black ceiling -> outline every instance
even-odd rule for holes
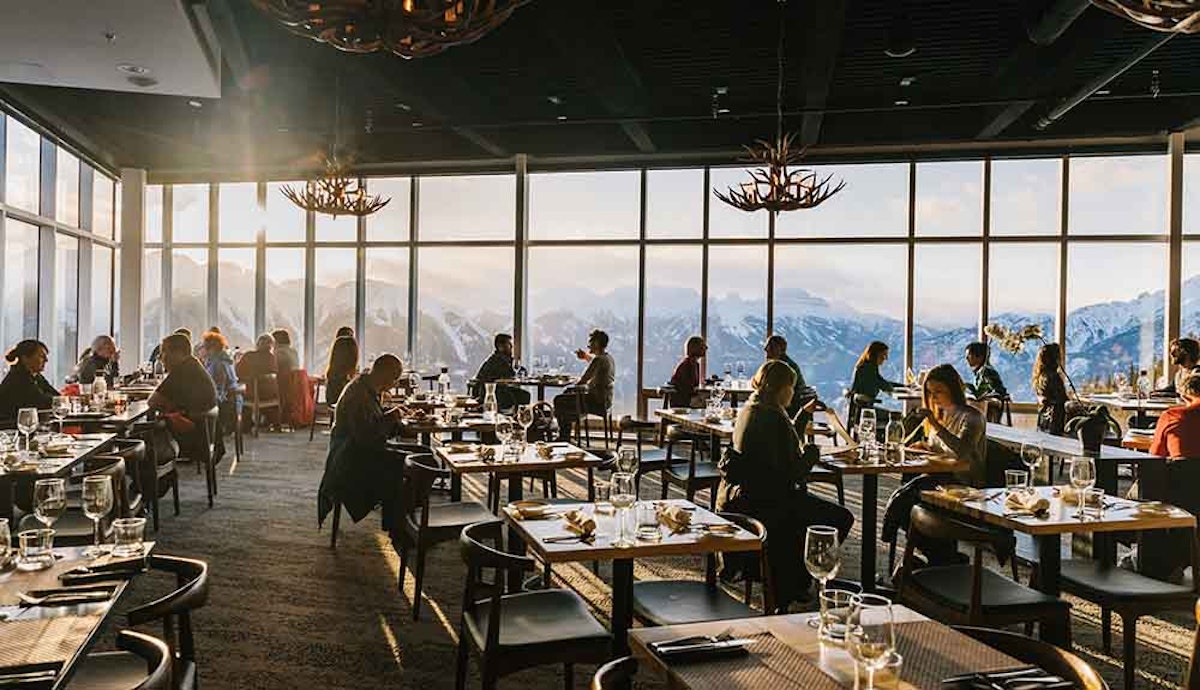
[[[363,164],[434,160],[504,158],[516,153],[550,156],[728,151],[774,132],[775,52],[779,10],[778,0],[654,0],[609,3],[598,0],[534,0],[483,40],[428,58],[407,61],[390,55],[351,55],[289,33],[244,0],[207,0],[210,14],[231,19],[221,37],[226,57],[243,50],[246,60],[226,59],[223,98],[194,109],[185,98],[8,85],[5,94],[83,134],[117,164],[173,171],[284,169],[311,164],[333,137],[335,83],[341,83],[341,138]],[[1038,47],[1027,36],[1036,27],[1050,25],[1047,14],[1079,8],[1081,0],[792,0],[785,5],[787,34],[786,126],[820,149],[868,145],[1156,134],[1193,125],[1200,111],[1200,36],[1176,35],[1058,120],[1039,132],[1037,121],[1085,84],[1151,47],[1162,36],[1090,6],[1051,44]],[[903,59],[886,56],[888,29],[898,5],[909,16],[916,53]],[[714,87],[728,87],[719,104],[729,113],[712,117]]]

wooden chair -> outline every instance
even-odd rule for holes
[[[737,600],[718,584],[717,571],[717,558],[715,554],[706,555],[705,580],[642,580],[634,583],[632,596],[634,615],[645,624],[658,626],[742,618],[770,613],[774,610],[772,593],[767,574],[767,534],[765,526],[756,519],[737,513],[718,514],[760,538],[763,548],[756,559],[754,554],[736,554],[754,561],[752,572],[745,572],[743,601]],[[751,606],[753,585],[755,581],[763,583],[762,612],[756,612]]]
[[[814,466],[810,471],[806,479],[807,484],[825,484],[833,486],[837,493],[839,505],[845,506],[845,497],[844,478],[841,472],[818,466]],[[848,445],[853,442],[846,428],[833,409],[827,407],[823,410],[829,421],[827,425],[828,431],[821,434],[832,439],[837,446],[837,439],[842,438]]]
[[[259,376],[252,382],[251,389],[250,409],[252,429],[252,437],[257,438],[262,413],[273,408],[282,419],[283,411],[280,383],[276,374],[271,373]],[[276,393],[274,398],[265,399],[259,396],[262,385],[267,382],[274,382]]]
[[[1077,690],[1108,690],[1108,686],[1094,669],[1079,657],[1072,653],[1046,642],[1013,632],[986,628],[963,626],[954,626],[956,630],[1026,664],[1039,667],[1048,673],[1072,682]]]
[[[611,407],[607,408],[602,415],[588,412],[585,399],[588,388],[586,384],[578,384],[568,391],[573,394],[575,405],[575,417],[574,422],[575,442],[578,447],[586,447],[590,442],[590,431],[585,429],[588,419],[592,417],[599,417],[602,421],[604,437],[605,449],[612,449],[612,439],[613,423]]]
[[[608,660],[611,648],[611,634],[591,615],[587,603],[574,591],[567,589],[548,589],[504,595],[504,579],[507,571],[532,569],[535,562],[528,557],[507,553],[501,547],[502,525],[494,520],[464,527],[459,538],[462,556],[468,570],[464,589],[456,671],[456,690],[465,689],[468,658],[472,651],[478,655],[483,690],[494,690],[500,677],[534,666],[562,663],[564,669],[564,688],[573,688],[573,666],[577,663],[598,664]]]
[[[312,388],[312,394],[314,402],[312,419],[309,425],[310,429],[309,441],[311,442],[315,436],[315,430],[317,423],[319,417],[323,415],[327,418],[329,428],[332,429],[334,419],[335,405],[324,401],[324,396],[321,395],[322,388],[327,388],[327,383],[321,378],[311,378]]]
[[[118,651],[94,653],[87,655],[72,676],[69,683],[72,690],[168,690],[179,686],[173,685],[172,660],[169,647],[163,640],[131,630],[122,630],[117,633],[116,644]]]
[[[615,659],[603,665],[596,671],[591,684],[591,690],[617,690],[621,688],[627,688],[638,669],[638,662],[633,656],[627,656]]]
[[[985,547],[993,551],[1001,563],[1013,559],[1015,544],[1012,534],[957,520],[918,504],[912,510],[903,559],[895,577],[898,601],[935,619],[951,624],[994,627],[1031,622],[1053,622],[1069,632],[1070,603],[1017,583],[1017,564],[1012,562],[1013,580],[982,566],[982,553]],[[970,565],[922,566],[914,550],[927,540],[949,540],[972,545],[974,554]]]
[[[427,550],[437,544],[456,539],[465,526],[497,519],[485,506],[476,502],[454,502],[431,504],[429,499],[434,482],[440,478],[449,479],[450,472],[437,466],[432,456],[412,453],[404,458],[406,494],[407,502],[403,512],[398,588],[402,593],[409,549],[414,547],[416,562],[414,570],[415,591],[412,603],[413,619],[418,621],[419,617]]]
[[[657,421],[635,418],[629,415],[624,415],[620,420],[618,426],[619,431],[616,443],[616,451],[619,456],[627,434],[631,436],[638,459],[638,470],[636,474],[636,485],[639,490],[642,476],[651,472],[664,470],[667,465],[666,449],[650,444],[659,437],[661,426]]]

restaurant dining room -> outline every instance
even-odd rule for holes
[[[643,0],[7,0],[0,12],[0,690],[360,689],[823,690],[1200,689],[1200,0]]]

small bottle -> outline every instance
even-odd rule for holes
[[[444,398],[450,393],[450,377],[448,371],[448,367],[441,367],[439,375],[437,380],[439,397],[440,396]]]

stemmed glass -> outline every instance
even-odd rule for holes
[[[507,455],[509,445],[513,439],[514,429],[512,421],[508,416],[501,416],[497,418],[495,426],[495,432],[497,439],[501,445],[500,452],[501,460]]]
[[[1031,490],[1035,483],[1034,476],[1034,471],[1041,463],[1043,455],[1043,450],[1040,443],[1036,441],[1030,441],[1021,443],[1020,452],[1020,458],[1022,462],[1027,468],[1029,472],[1028,477],[1028,485]]]
[[[727,382],[732,382],[732,365],[727,360],[723,365],[723,380]]]
[[[65,480],[61,478],[37,479],[34,486],[34,493],[33,497],[36,517],[46,528],[51,528],[66,509],[66,499]]]
[[[640,464],[635,449],[627,447],[619,449],[616,461],[616,471],[621,473],[636,474]]]
[[[871,594],[859,594],[852,599],[850,619],[846,636],[847,648],[851,656],[867,669],[867,682],[865,690],[874,690],[874,680],[875,672],[883,667],[891,657],[895,647],[894,620],[891,601],[885,597]]]
[[[636,502],[635,481],[634,474],[622,472],[614,472],[612,476],[612,486],[610,499],[614,509],[615,530],[614,539],[614,545],[618,547],[625,547],[632,546],[634,542],[630,537],[631,530],[625,529],[629,514]]]
[[[559,356],[556,360],[556,367],[555,372],[557,376],[563,374],[566,368],[566,360],[564,356]]]
[[[521,427],[521,446],[524,447],[528,441],[528,432],[533,423],[534,419],[533,409],[532,405],[518,405],[515,411],[516,421]]]
[[[36,408],[30,407],[28,408],[19,408],[17,416],[17,427],[21,434],[25,436],[25,447],[27,451],[30,450],[30,435],[37,430],[38,424],[38,412]]]
[[[867,408],[860,411],[859,428],[859,441],[869,455],[873,448],[876,440],[875,432],[876,428],[876,411],[872,408]]]
[[[64,422],[70,411],[71,407],[71,402],[69,396],[54,396],[52,399],[52,405],[51,409],[53,417],[58,420],[60,425],[60,434],[62,434]]]
[[[842,550],[838,538],[838,532],[835,527],[824,525],[811,525],[806,528],[805,549],[805,565],[808,571],[821,584],[818,593],[825,590],[828,582],[836,576],[842,563]],[[819,627],[819,619],[813,619],[809,622],[812,627]]]
[[[94,543],[83,552],[85,556],[95,558],[103,555],[105,551],[101,544],[100,522],[102,518],[106,516],[113,507],[113,489],[111,475],[93,475],[84,477],[81,492],[82,507],[84,515],[93,521],[94,531]]]
[[[1076,517],[1082,520],[1086,490],[1094,486],[1096,479],[1095,461],[1089,457],[1076,457],[1071,459],[1069,476],[1071,485],[1075,488],[1078,496],[1078,508]]]
[[[736,370],[737,380],[740,382],[746,380],[746,363],[743,361],[738,361],[736,364]]]

